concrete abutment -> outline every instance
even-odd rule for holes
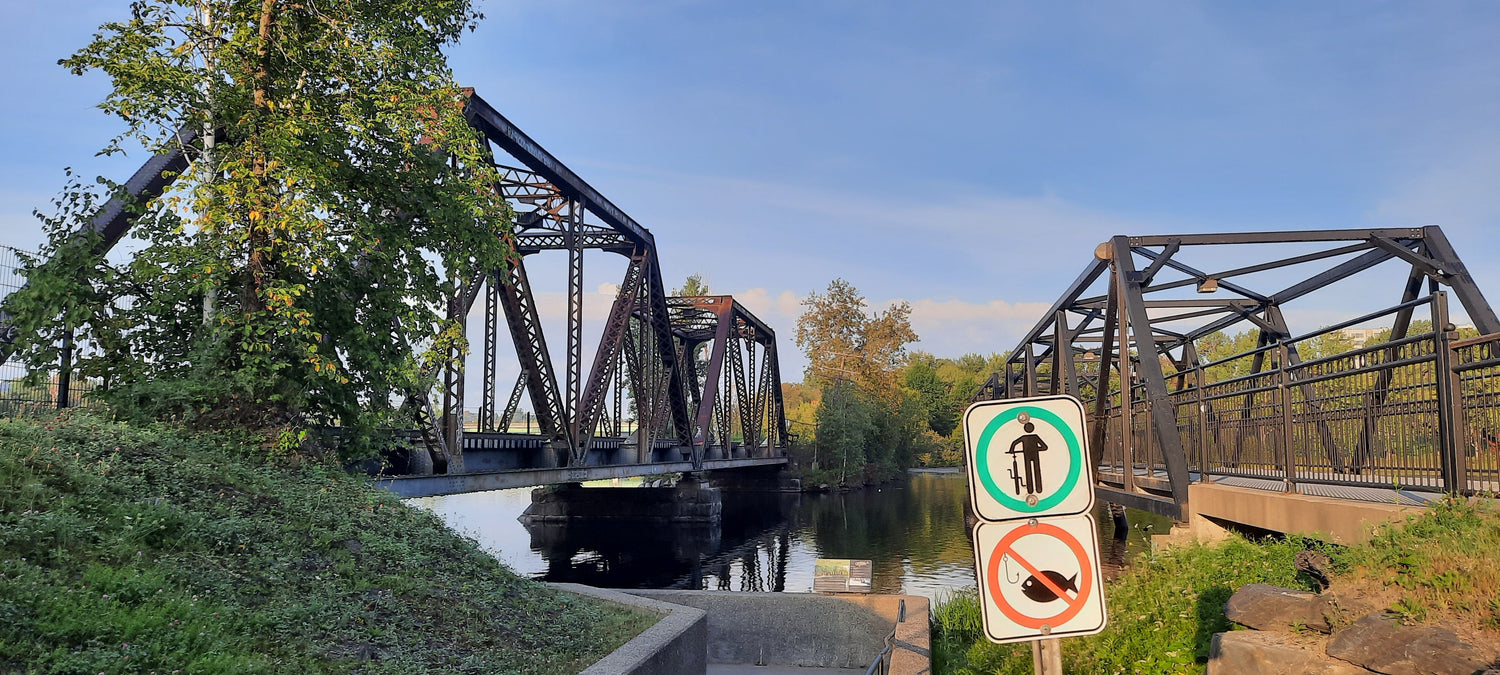
[[[720,491],[689,473],[673,487],[583,487],[577,483],[535,488],[532,492],[532,503],[520,517],[524,523],[566,523],[615,520],[672,523],[717,524],[722,520],[723,507]]]

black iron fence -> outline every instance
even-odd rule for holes
[[[11,416],[52,408],[83,407],[93,403],[92,394],[97,384],[74,373],[71,364],[73,346],[67,345],[62,360],[56,366],[29,378],[30,373],[23,365],[7,359],[0,366],[0,416]],[[23,252],[12,247],[0,245],[0,300],[21,287],[25,281],[21,273]]]
[[[1461,340],[1449,321],[1446,293],[1439,292],[1305,335],[1277,340],[1256,349],[1205,364],[1186,364],[1167,377],[1171,390],[1159,404],[1171,405],[1194,479],[1233,476],[1281,481],[1289,492],[1309,483],[1464,493],[1493,492],[1500,488],[1500,333]],[[1152,420],[1152,406],[1143,383],[1131,385],[1128,406],[1121,404],[1121,391],[1111,394],[1106,411],[1108,427],[1100,456],[1101,479],[1132,489],[1167,490],[1165,463]],[[1426,306],[1435,329],[1302,362],[1298,354],[1314,340],[1337,330]],[[1246,373],[1213,382],[1209,371],[1237,370]]]

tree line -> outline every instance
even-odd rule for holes
[[[848,281],[835,278],[824,291],[811,293],[802,303],[803,310],[797,321],[796,342],[809,360],[802,383],[782,383],[788,424],[797,438],[793,453],[806,483],[845,488],[892,479],[909,467],[959,466],[963,460],[963,431],[959,422],[974,393],[991,373],[1002,372],[1010,351],[947,358],[907,348],[919,338],[910,325],[910,305],[902,300],[883,309],[872,309],[864,296]],[[1254,328],[1236,333],[1214,332],[1196,341],[1200,363],[1225,362],[1207,367],[1204,378],[1210,383],[1250,374],[1252,358],[1229,359],[1257,348],[1258,332]],[[1343,331],[1333,331],[1297,344],[1303,362],[1354,351],[1356,342]],[[1432,332],[1430,320],[1413,320],[1407,334],[1420,335]],[[1389,329],[1369,337],[1364,346],[1390,341]],[[1163,358],[1163,370],[1169,377],[1179,371],[1177,365]],[[1475,330],[1460,331],[1461,338],[1473,335]],[[1046,376],[1049,365],[1043,363],[1039,375]],[[1111,377],[1112,388],[1118,389],[1118,378]],[[1273,355],[1262,366],[1272,368]]]

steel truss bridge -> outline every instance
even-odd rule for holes
[[[1500,322],[1441,229],[1433,226],[1419,228],[1114,237],[1096,248],[1094,258],[973,397],[979,401],[1067,392],[1085,401],[1099,498],[1183,519],[1191,482],[1200,481],[1343,498],[1418,504],[1440,493],[1494,492],[1500,485]],[[1299,300],[1360,274],[1360,298],[1370,297],[1382,274],[1401,292],[1395,303],[1308,333],[1293,334],[1284,316]],[[1211,360],[1199,351],[1215,332],[1252,327],[1257,339],[1253,349]],[[1328,336],[1353,326],[1388,325],[1390,339],[1344,351],[1328,348]],[[1462,340],[1450,318],[1450,303],[1456,299],[1480,335]],[[1430,318],[1432,329],[1414,333],[1413,318]],[[1238,266],[1222,266],[1232,256]]]
[[[730,296],[670,297],[664,285],[654,236],[471,90],[466,90],[465,117],[481,134],[501,179],[495,188],[519,214],[507,241],[514,252],[504,266],[463,282],[448,303],[447,318],[462,324],[483,297],[482,391],[476,428],[464,428],[466,370],[460,345],[453,346],[448,366],[440,375],[437,401],[422,391],[408,392],[403,409],[410,414],[421,450],[402,462],[409,476],[382,476],[377,483],[406,497],[652,474],[785,465],[788,441],[775,332]],[[171,148],[149,159],[79,232],[97,236],[93,254],[102,258],[129,232],[136,206],[161,196],[173,179],[188,169],[187,147],[198,141],[198,135],[185,129]],[[566,252],[567,309],[562,363],[553,360],[526,265],[529,256]],[[626,269],[586,371],[584,367],[584,252],[591,250],[620,255]],[[508,337],[521,368],[513,383],[502,379],[499,365],[503,336]],[[511,433],[508,427],[526,397],[536,422],[536,433]],[[67,406],[67,356],[59,375],[58,405]],[[7,344],[0,352],[0,364],[12,354]],[[10,317],[0,310],[0,325],[11,326]]]

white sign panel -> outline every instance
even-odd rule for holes
[[[975,403],[966,410],[963,420],[971,501],[980,520],[994,522],[1048,516],[1086,513],[1095,505],[1082,403],[1070,396],[1050,396]]]
[[[1089,635],[1102,631],[1106,621],[1102,576],[1098,563],[1096,528],[1091,514],[995,523],[979,523],[974,533],[984,631],[991,642],[1004,643],[1049,638]]]

